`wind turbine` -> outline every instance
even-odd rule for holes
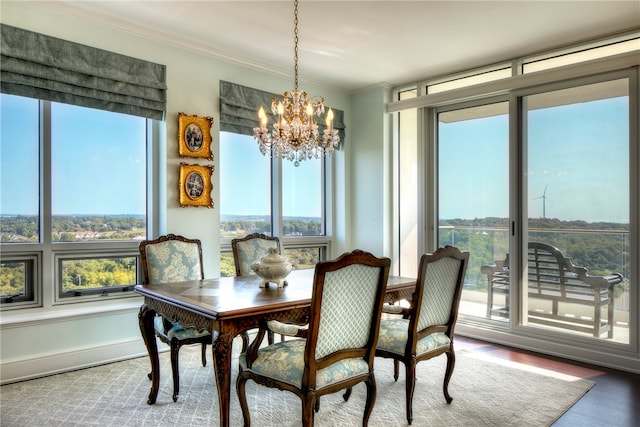
[[[546,219],[546,197],[547,185],[545,185],[545,188],[542,196],[535,198],[532,200],[542,199],[543,201],[543,219]]]

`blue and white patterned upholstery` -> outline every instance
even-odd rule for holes
[[[302,385],[302,378],[304,371],[304,353],[306,340],[300,339],[295,339],[276,343],[260,350],[259,357],[252,363],[251,370],[260,375],[293,385],[299,389]],[[327,367],[316,372],[316,388],[322,388],[341,380],[368,373],[368,363],[361,358],[350,358],[340,360]],[[247,369],[246,354],[242,353],[239,358],[241,369]]]
[[[405,353],[408,337],[408,331],[409,323],[408,319],[382,319],[377,349],[394,353],[402,357]],[[438,332],[429,335],[422,339],[418,340],[416,347],[416,357],[443,347],[449,346],[451,341],[446,334]]]
[[[371,290],[376,286],[380,272],[379,268],[358,264],[354,264],[335,271],[326,273],[323,292],[323,302],[315,354],[317,360],[340,349],[347,348],[361,347],[366,344],[369,333],[369,325],[374,307],[376,294]]]
[[[171,323],[171,327],[165,330],[164,319],[160,316],[156,316],[154,320],[154,327],[157,334],[169,342],[174,338],[181,341],[203,337],[210,336],[210,332],[203,330],[201,331],[195,328],[185,328],[177,322]]]
[[[422,302],[418,319],[418,330],[422,330],[427,327],[433,325],[443,325],[448,322],[451,314],[453,300],[456,289],[459,270],[462,261],[454,258],[443,258],[429,264],[427,269],[427,273],[424,278]]]
[[[252,264],[261,261],[262,257],[268,255],[270,248],[275,248],[280,251],[279,239],[257,234],[254,234],[241,239],[235,239],[232,243],[232,247],[234,251],[234,257],[237,261],[236,269],[240,276],[255,274],[251,268]]]
[[[146,249],[148,275],[149,283],[153,284],[191,280],[197,280],[201,279],[200,251],[198,244],[194,243],[185,242],[178,240],[169,240],[159,243],[148,245]]]

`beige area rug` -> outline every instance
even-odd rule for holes
[[[150,384],[147,375],[150,365],[146,357],[4,386],[0,388],[0,422],[1,426],[219,426],[217,398],[210,358],[206,368],[201,366],[198,347],[183,347],[180,352],[181,374],[181,393],[176,404],[171,399],[172,388],[168,353],[161,353],[161,388],[155,405],[146,405]],[[543,370],[532,371],[521,365],[487,358],[478,352],[458,351],[456,367],[449,388],[454,401],[447,406],[441,390],[446,357],[442,356],[418,364],[418,379],[415,390],[413,426],[549,426],[594,385],[592,381],[570,377],[559,377]],[[301,425],[301,401],[291,393],[260,387],[249,380],[247,389],[252,425],[258,427],[285,427]],[[369,426],[407,426],[405,412],[404,374],[394,383],[392,361],[376,358],[377,399]],[[354,388],[350,401],[344,402],[340,393],[323,397],[320,412],[316,414],[316,426],[361,426],[366,388],[361,384]],[[235,375],[237,368],[235,358],[231,406],[231,426],[242,426],[242,418],[235,390]]]

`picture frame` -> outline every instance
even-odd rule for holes
[[[211,133],[211,128],[213,124],[213,117],[201,117],[180,112],[178,115],[179,157],[201,158],[205,158],[209,160],[213,160],[213,155],[211,147],[212,138]]]
[[[211,197],[212,187],[212,182],[211,180],[214,167],[210,165],[201,165],[180,163],[179,192],[179,202],[181,207],[186,207],[191,206],[213,208],[214,205]]]

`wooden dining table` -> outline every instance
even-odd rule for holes
[[[161,315],[173,322],[178,321],[182,325],[209,331],[213,337],[212,350],[221,426],[226,427],[230,425],[230,407],[232,359],[232,342],[238,334],[258,327],[261,320],[276,320],[301,324],[307,323],[312,293],[314,269],[305,269],[292,271],[287,278],[288,285],[280,289],[272,284],[260,289],[261,278],[254,275],[242,277],[228,277],[160,284],[136,285],[134,290],[145,297],[139,312],[139,327],[150,357],[152,382],[147,404],[156,403],[160,381],[160,374],[158,352],[154,329],[154,316]],[[389,276],[385,299],[388,303],[410,298],[415,286],[415,278]]]

